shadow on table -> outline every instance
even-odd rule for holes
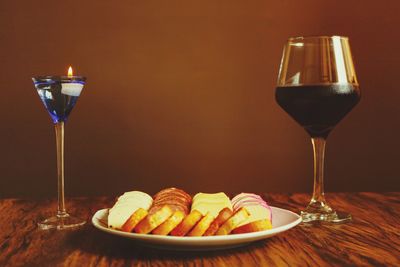
[[[104,256],[110,259],[125,259],[148,260],[188,260],[201,258],[233,256],[238,257],[242,254],[246,254],[251,250],[264,247],[270,240],[265,240],[256,242],[240,247],[217,250],[197,251],[184,251],[169,249],[160,249],[143,246],[135,241],[121,237],[110,235],[99,231],[92,226],[88,225],[78,232],[71,233],[66,245],[71,246],[70,249],[77,249],[92,254],[96,254],[100,256]]]

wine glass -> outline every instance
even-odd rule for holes
[[[70,215],[66,212],[64,194],[64,126],[70,113],[75,105],[79,97],[85,83],[86,78],[81,76],[72,76],[72,68],[70,68],[68,76],[40,76],[32,78],[37,91],[55,126],[57,153],[58,194],[58,209],[57,214],[38,223],[39,229],[52,229],[54,228],[59,230],[77,227],[85,224],[85,220]]]
[[[279,73],[276,91],[276,101],[290,116],[306,130],[311,137],[314,154],[314,183],[313,194],[310,202],[301,215],[304,222],[316,221],[339,222],[345,222],[351,219],[351,215],[334,211],[327,203],[324,196],[324,156],[326,140],[333,127],[360,101],[360,91],[353,62],[348,38],[339,36],[315,36],[313,37],[301,37],[289,38],[284,48]]]

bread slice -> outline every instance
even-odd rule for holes
[[[220,227],[216,233],[216,235],[228,235],[234,229],[242,222],[247,219],[250,215],[248,211],[244,208],[241,208],[231,217]]]
[[[246,224],[240,226],[234,229],[233,229],[232,233],[236,234],[245,233],[255,232],[260,231],[267,230],[272,228],[272,225],[269,219],[262,219],[264,220],[260,220],[256,221]]]
[[[213,222],[215,218],[210,212],[206,214],[194,227],[187,235],[190,236],[202,236],[206,231],[209,227],[212,222]]]
[[[218,215],[215,219],[210,225],[206,231],[203,235],[204,236],[210,236],[215,235],[215,234],[223,223],[224,223],[233,215],[233,211],[232,210],[228,208],[225,208],[221,210]]]
[[[185,214],[183,211],[179,210],[178,210],[176,211],[175,211],[171,217],[170,217],[160,225],[152,231],[152,234],[163,235],[168,235],[177,225],[181,223],[185,216]]]
[[[139,208],[143,209],[148,211],[152,204],[153,200],[151,196],[146,193],[139,191],[129,191],[131,192],[126,192],[121,196],[119,197],[117,201],[109,211],[107,219],[107,223],[109,228],[121,230],[123,226]]]
[[[185,236],[200,220],[203,216],[200,212],[196,210],[192,210],[190,214],[185,217],[181,223],[170,232],[170,235],[175,236]]]
[[[127,232],[132,232],[132,231],[140,221],[144,219],[147,215],[148,214],[147,210],[140,208],[139,208],[132,214],[122,227],[121,230]]]
[[[173,211],[167,204],[160,209],[154,212],[148,214],[143,220],[138,223],[134,229],[135,232],[145,234],[149,233],[157,227],[164,222],[173,214]]]

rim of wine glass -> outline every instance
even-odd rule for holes
[[[323,35],[319,36],[315,35],[316,36],[310,35],[312,36],[302,36],[290,37],[289,36],[288,41],[298,41],[302,40],[319,39],[329,39],[338,38],[347,40],[350,38],[346,36],[332,35],[333,36]]]

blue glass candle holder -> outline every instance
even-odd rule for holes
[[[66,122],[80,95],[85,84],[86,78],[81,76],[39,76],[32,78],[36,89],[40,97],[54,124],[56,136],[57,158],[58,195],[58,209],[57,214],[38,223],[39,229],[58,229],[58,230],[74,228],[84,225],[86,221],[68,214],[65,207],[64,182],[64,127]]]

